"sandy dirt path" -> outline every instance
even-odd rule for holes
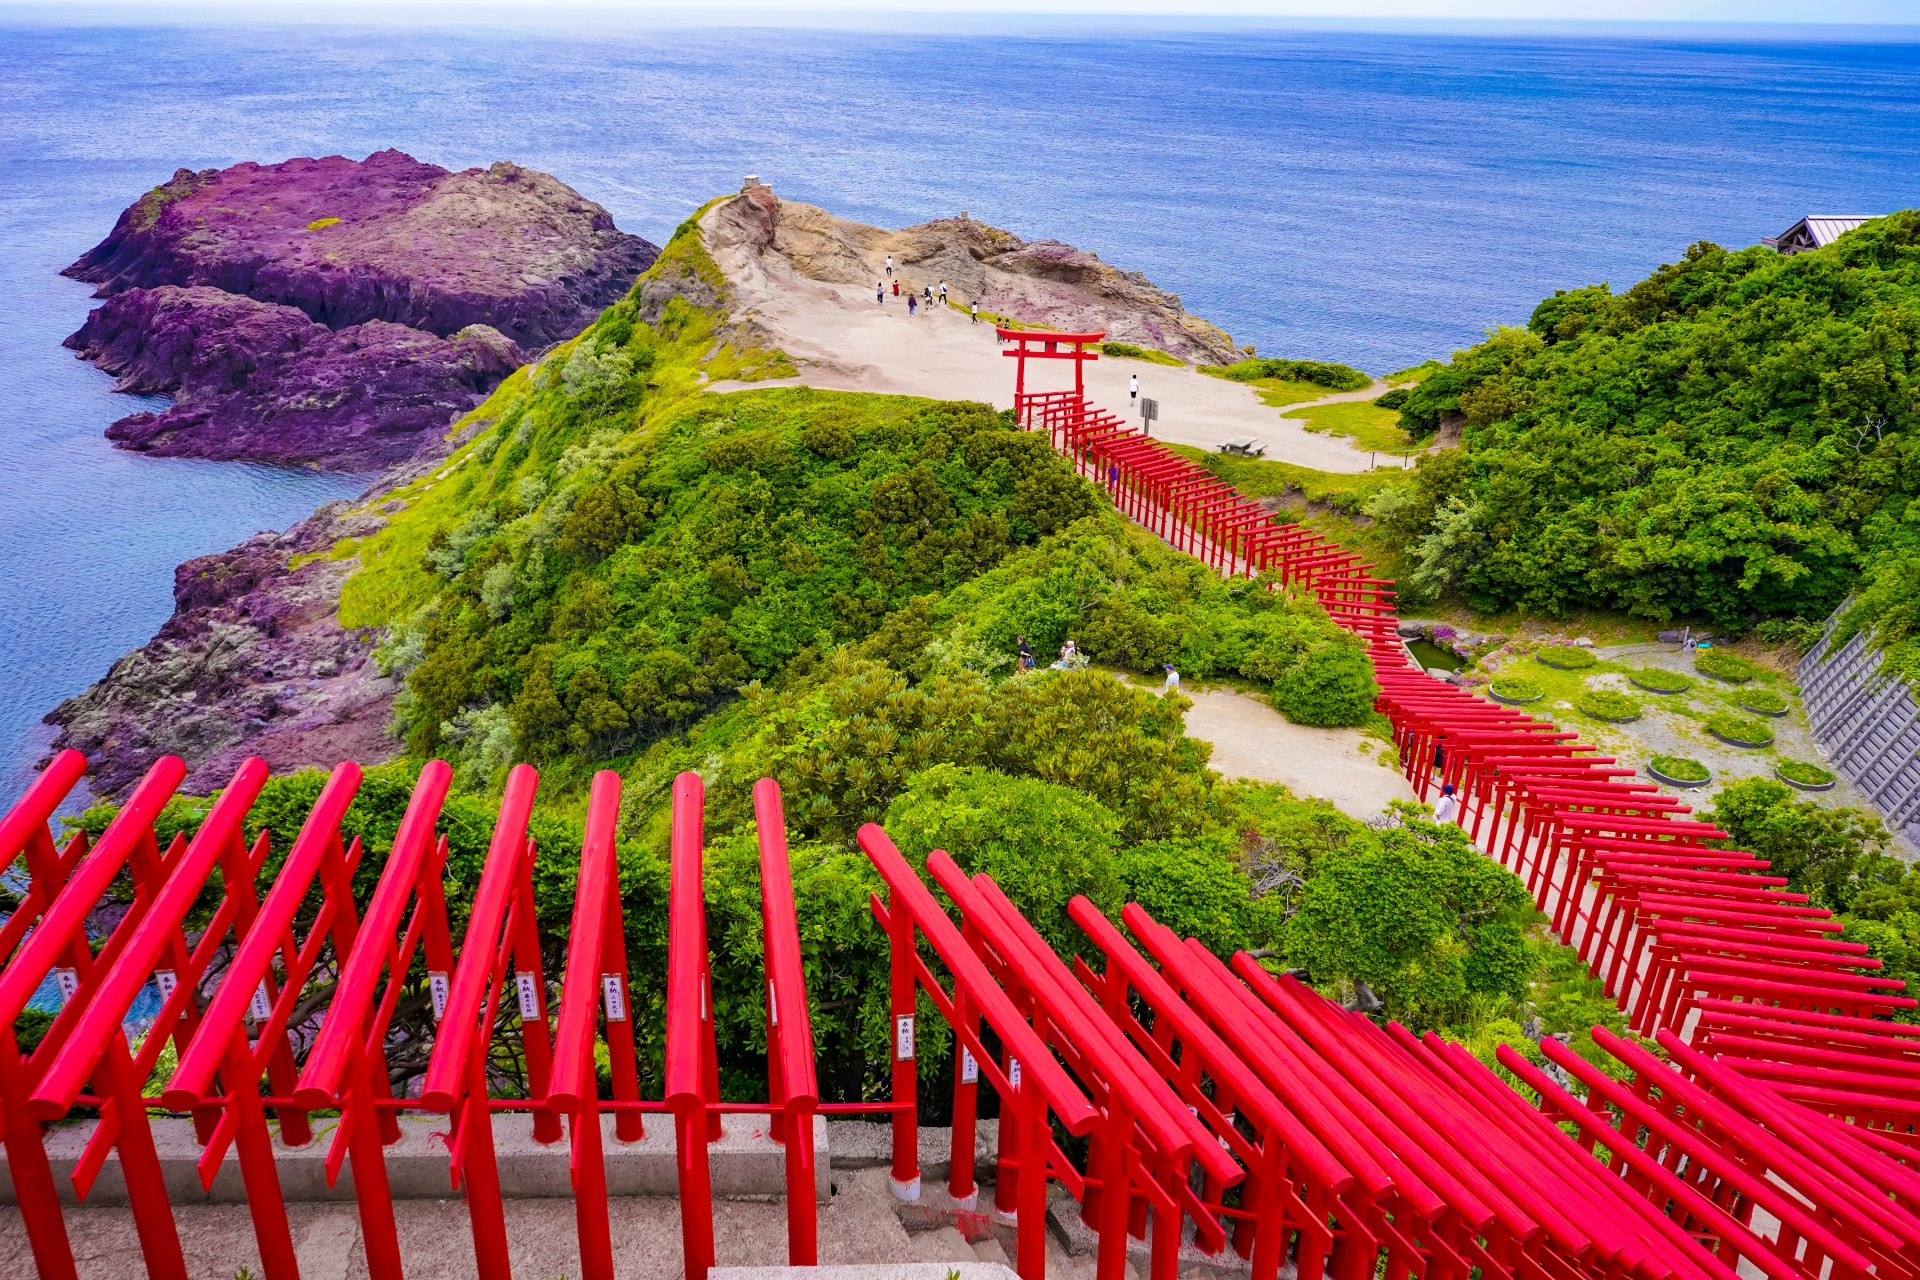
[[[1267,704],[1227,688],[1186,692],[1194,705],[1185,718],[1187,734],[1214,744],[1211,767],[1228,777],[1286,784],[1297,796],[1325,798],[1347,815],[1363,820],[1380,812],[1393,799],[1416,799],[1405,779],[1390,764],[1392,752],[1388,745],[1364,738],[1358,729],[1324,729],[1294,725]]]
[[[804,370],[798,377],[749,383],[728,381],[712,384],[719,392],[800,384],[820,389],[901,394],[982,401],[1003,409],[1012,407],[1015,365],[987,322],[973,324],[965,312],[936,306],[910,318],[904,296],[875,303],[872,291],[808,280],[780,267],[719,246],[714,256],[739,291],[736,300]],[[1087,367],[1087,392],[1093,403],[1123,416],[1131,414],[1127,382],[1137,374],[1143,395],[1159,401],[1156,438],[1210,449],[1229,438],[1252,436],[1266,445],[1266,456],[1323,471],[1353,474],[1368,470],[1370,456],[1351,447],[1346,439],[1307,431],[1301,421],[1284,419],[1245,385],[1199,374],[1192,366],[1176,367],[1129,359],[1103,358]],[[1064,363],[1039,362],[1029,367],[1029,390],[1049,390],[1072,386]],[[1327,397],[1331,400],[1365,398],[1379,392],[1372,390]]]

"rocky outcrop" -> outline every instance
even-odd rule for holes
[[[64,273],[94,283],[108,300],[66,344],[120,378],[120,390],[174,396],[167,413],[138,413],[115,423],[107,434],[123,447],[151,453],[368,470],[438,449],[437,436],[525,360],[524,352],[573,336],[622,295],[659,252],[649,241],[617,231],[608,212],[548,175],[506,163],[453,173],[389,149],[357,162],[337,156],[195,172],[183,170],[124,211],[111,234]]]
[[[174,402],[164,413],[141,412],[113,423],[106,434],[124,448],[161,455],[303,464],[353,471],[377,470],[412,457],[526,359],[517,344],[489,326],[472,325],[449,338],[376,319],[333,331],[294,307],[265,303],[204,286],[162,286],[121,292],[95,311],[66,344],[119,380],[117,390],[143,395],[168,394]]]
[[[776,251],[801,277],[833,284],[871,285],[883,275],[886,256],[893,256],[896,275],[911,288],[945,283],[956,298],[1019,321],[1069,331],[1105,330],[1110,339],[1163,350],[1197,364],[1230,364],[1249,356],[1225,332],[1185,310],[1178,295],[1156,286],[1141,273],[1112,267],[1093,253],[1054,240],[1030,241],[962,215],[893,231],[845,220],[812,205],[778,199],[765,187],[751,188],[715,209],[703,226],[710,239],[728,240]]]
[[[608,211],[549,175],[508,163],[453,173],[390,149],[356,162],[338,156],[193,172],[183,169],[123,212],[110,235],[63,273],[98,286],[101,298],[132,288],[201,285],[303,310],[314,321],[337,329],[379,319],[447,337],[470,325],[485,323],[530,350],[570,337],[621,296],[659,254],[656,245],[617,230]]]
[[[192,770],[183,789],[197,795],[226,784],[245,755],[260,755],[278,772],[309,766],[329,768],[345,758],[369,765],[395,756],[400,745],[384,733],[399,682],[380,676],[370,656],[380,629],[344,630],[336,617],[341,586],[359,565],[353,559],[310,558],[295,568],[294,559],[322,553],[340,538],[368,536],[385,524],[379,515],[344,515],[349,504],[335,501],[284,533],[263,533],[227,552],[193,559],[175,569],[175,612],[148,644],[118,660],[104,678],[45,717],[61,728],[54,749],[78,748],[89,756],[93,791],[118,796],[162,754],[180,754]]]

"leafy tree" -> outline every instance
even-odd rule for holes
[[[1050,468],[1024,476],[1016,485],[1009,513],[1013,520],[1042,535],[1051,534],[1093,514],[1097,504],[1088,484],[1070,473]]]
[[[1359,724],[1365,720],[1379,694],[1369,658],[1357,640],[1324,644],[1311,650],[1274,682],[1273,704],[1296,723],[1323,726]]]
[[[1858,895],[1872,880],[1884,877],[1890,838],[1877,815],[1855,808],[1830,808],[1811,801],[1796,799],[1796,792],[1772,779],[1756,777],[1734,782],[1721,790],[1707,819],[1729,834],[1728,846],[1746,850],[1770,861],[1770,873],[1788,877],[1790,891],[1808,893],[1816,904],[1841,912],[1849,911]]]
[[[1386,1004],[1386,1013],[1419,1029],[1459,1019],[1470,993],[1525,995],[1531,968],[1524,939],[1534,905],[1522,882],[1479,853],[1460,827],[1423,820],[1403,805],[1399,826],[1355,838],[1319,859],[1285,932],[1288,959],[1306,968],[1316,982],[1365,981]]]
[[[1761,246],[1733,252],[1703,241],[1621,294],[1601,285],[1562,291],[1540,303],[1525,329],[1499,329],[1409,390],[1401,420],[1417,433],[1456,423],[1464,446],[1413,489],[1417,496],[1386,517],[1400,545],[1414,549],[1405,577],[1418,590],[1456,592],[1476,610],[1524,609],[1559,616],[1578,606],[1615,609],[1657,619],[1690,614],[1742,631],[1763,617],[1824,617],[1865,573],[1866,585],[1848,628],[1882,625],[1896,647],[1912,633],[1905,614],[1918,574],[1904,562],[1920,542],[1905,515],[1920,486],[1912,429],[1920,423],[1920,278],[1914,271],[1920,212],[1905,212],[1871,222],[1820,251],[1784,258]],[[1920,674],[1920,647],[1895,665]]]
[[[1139,902],[1155,919],[1183,938],[1194,937],[1214,953],[1225,956],[1239,950],[1274,950],[1280,943],[1286,898],[1278,894],[1258,895],[1228,836],[1219,833],[1195,838],[1145,841],[1122,850],[1114,866],[1126,900]]]
[[[1080,790],[1025,777],[948,764],[936,766],[913,778],[907,791],[890,803],[884,825],[903,853],[918,866],[934,848],[945,848],[968,876],[987,874],[1057,952],[1068,955],[1084,943],[1065,911],[1072,896],[1085,895],[1108,916],[1118,912],[1122,889],[1113,856],[1122,819]]]

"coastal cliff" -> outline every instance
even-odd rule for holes
[[[333,329],[380,319],[446,337],[472,324],[487,324],[530,349],[576,334],[658,256],[656,245],[617,230],[608,211],[550,175],[505,162],[455,173],[390,149],[356,162],[339,156],[202,171],[183,170],[124,210],[110,235],[62,273],[97,286],[100,298],[135,288],[202,285],[295,308]]]
[[[410,458],[526,360],[518,345],[488,325],[471,325],[449,338],[377,319],[332,331],[294,307],[263,302],[204,286],[162,286],[119,293],[95,311],[67,344],[117,380],[122,392],[170,395],[174,402],[165,412],[133,414],[112,424],[106,434],[123,448],[159,455],[319,466],[332,470],[372,471]]]
[[[998,390],[1009,376],[990,331],[956,310],[909,327],[902,308],[875,305],[867,269],[891,251],[906,283],[939,277],[1029,322],[1095,328],[1211,363],[1241,355],[1226,334],[1184,311],[1175,295],[1063,244],[1023,242],[965,218],[885,233],[753,189],[690,218],[656,262],[588,330],[499,381],[489,397],[352,503],[330,504],[301,525],[180,567],[174,615],[153,639],[47,718],[61,728],[55,746],[86,750],[100,794],[120,794],[163,752],[187,759],[190,791],[218,787],[243,755],[258,753],[277,770],[399,755],[403,730],[416,753],[444,752],[477,781],[523,742],[624,742],[723,703],[753,674],[770,673],[820,636],[898,648],[913,663],[927,641],[909,584],[972,574],[1091,509],[1063,475],[1052,488],[1021,478],[1052,455],[946,380],[925,398],[859,385],[819,392],[793,383],[861,357],[833,349],[858,325],[894,324],[874,357],[880,375],[912,361],[902,344],[939,332],[966,345]],[[474,329],[439,337],[374,316],[329,329],[293,303],[235,295],[197,281],[125,289],[89,322],[88,349],[131,387],[181,378],[175,414],[226,404],[236,432],[249,431],[248,387],[201,399],[253,355],[175,357],[120,336],[159,328],[141,318],[175,306],[218,319],[225,347],[249,342],[290,403],[348,356],[346,342],[417,341],[443,387],[495,374],[466,367]],[[967,431],[980,435],[967,455],[1019,518],[978,515],[941,532],[908,515],[923,498],[886,500],[902,544],[889,551],[876,516],[812,549],[748,554],[731,489],[708,500],[698,478],[774,466],[776,458],[843,459],[925,414],[957,425],[928,435],[927,459],[944,459]],[[637,567],[638,542],[712,524],[713,547],[679,565],[645,606],[619,604],[609,570],[617,548]],[[797,444],[739,427],[765,416],[817,418]],[[654,442],[678,431],[674,466],[649,469]],[[864,280],[856,306],[828,280]],[[386,390],[421,384],[369,369]],[[713,448],[680,439],[725,431]]]
[[[228,551],[191,560],[175,569],[175,611],[149,643],[119,659],[104,678],[45,717],[61,728],[53,749],[77,748],[88,755],[94,793],[118,796],[162,754],[179,754],[191,767],[185,790],[200,795],[225,784],[245,755],[260,755],[277,771],[353,759],[371,765],[396,755],[398,745],[383,732],[397,687],[369,660],[379,628],[344,629],[337,617],[341,586],[358,566],[323,554],[341,538],[371,535],[385,525],[384,516],[334,501],[284,533],[265,532]]]
[[[1186,310],[1177,294],[1153,284],[1143,273],[1114,267],[1091,252],[1051,239],[1032,241],[963,215],[892,230],[854,222],[812,205],[781,199],[759,186],[715,208],[703,227],[724,260],[724,247],[733,243],[756,254],[775,253],[802,279],[870,288],[891,256],[902,279],[948,285],[955,296],[1022,323],[1069,331],[1104,330],[1110,339],[1158,349],[1198,364],[1226,366],[1252,354],[1236,346],[1226,332]]]
[[[95,285],[106,301],[65,344],[120,379],[119,390],[174,397],[165,413],[137,413],[114,423],[107,434],[123,448],[160,454],[371,470],[439,449],[436,438],[536,350],[574,335],[624,292],[658,254],[657,246],[616,229],[608,212],[549,175],[505,162],[455,173],[388,149],[359,162],[336,156],[177,174],[123,211],[109,236],[63,273]]]

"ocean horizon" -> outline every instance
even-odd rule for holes
[[[1380,374],[1449,354],[1497,325],[1522,323],[1543,294],[1603,281],[1623,289],[1701,240],[1744,247],[1810,213],[1875,214],[1920,205],[1920,32],[1761,29],[1425,30],[1126,22],[975,33],[865,27],[465,28],[245,25],[94,10],[0,9],[0,65],[13,92],[0,105],[4,296],[0,345],[22,391],[0,455],[0,528],[17,571],[0,579],[0,785],[11,802],[46,746],[39,718],[152,635],[170,611],[174,565],[301,519],[319,502],[359,491],[367,477],[139,457],[110,449],[104,427],[140,407],[58,344],[84,320],[92,292],[57,273],[108,232],[120,210],[177,169],[395,148],[452,169],[507,159],[552,173],[656,243],[701,202],[758,173],[781,195],[890,227],[966,212],[1029,239],[1060,238],[1146,276],[1262,354],[1343,361]]]

